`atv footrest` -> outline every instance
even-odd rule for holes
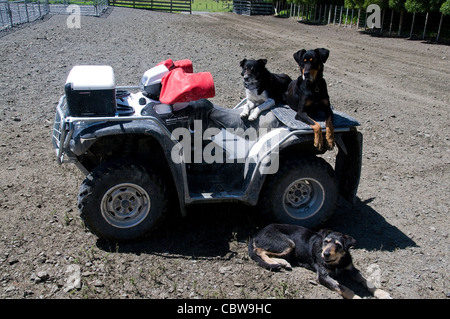
[[[243,194],[240,192],[230,192],[224,191],[222,192],[207,192],[190,194],[190,201],[191,203],[220,202],[240,201],[242,198]]]
[[[296,112],[287,105],[278,105],[271,110],[275,115],[278,119],[281,122],[291,129],[300,130],[312,130],[312,128],[307,124],[301,121],[295,119]],[[333,124],[335,128],[346,127],[359,126],[360,124],[357,120],[346,114],[342,112],[337,111],[333,111]],[[324,129],[325,125],[324,119],[315,118]]]

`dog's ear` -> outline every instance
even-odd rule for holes
[[[323,48],[319,48],[315,51],[319,54],[321,62],[324,63],[326,62],[329,56],[330,51],[327,49]]]
[[[356,240],[352,237],[348,235],[344,235],[343,237],[344,239],[344,243],[343,243],[345,251],[346,250],[350,249],[349,248],[354,246],[356,242]]]
[[[294,59],[299,65],[302,58],[303,54],[304,55],[306,51],[307,50],[303,49],[293,54]]]
[[[318,233],[323,237],[321,238],[324,238],[331,233],[332,233],[332,230],[324,229],[320,229]]]
[[[257,62],[263,66],[265,66],[267,62],[267,59],[259,59]]]
[[[245,64],[247,60],[248,59],[244,59],[240,62],[240,66],[243,67]]]

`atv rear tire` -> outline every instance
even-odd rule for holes
[[[113,241],[128,241],[138,239],[148,234],[156,227],[166,214],[167,210],[167,200],[165,188],[160,178],[139,164],[121,161],[110,161],[100,165],[89,174],[81,185],[78,197],[78,207],[85,226],[98,237]]]
[[[335,208],[338,195],[338,188],[333,169],[324,159],[313,156],[299,159],[291,159],[282,164],[278,172],[274,175],[268,176],[260,203],[261,208],[264,214],[277,222],[282,223],[298,225],[310,228],[314,228],[325,222],[333,213]]]

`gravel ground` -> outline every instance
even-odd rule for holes
[[[212,73],[216,86],[216,97],[210,100],[217,104],[232,107],[245,96],[240,76],[239,61],[245,58],[267,58],[270,71],[297,77],[298,68],[291,54],[302,48],[326,47],[332,52],[324,68],[331,100],[335,108],[359,119],[364,137],[363,168],[357,203],[354,207],[342,202],[326,227],[352,235],[358,242],[352,252],[357,266],[368,276],[375,276],[382,288],[390,292],[393,298],[422,298],[445,299],[450,293],[448,273],[449,231],[450,136],[449,119],[450,47],[392,38],[381,38],[334,26],[304,25],[292,19],[257,16],[250,17],[227,13],[203,14],[168,14],[115,7],[110,14],[101,18],[81,17],[81,28],[69,29],[66,24],[67,16],[51,16],[41,21],[14,29],[0,38],[0,234],[0,298],[77,298],[308,298],[341,298],[336,294],[314,283],[315,275],[306,269],[296,268],[290,272],[270,272],[258,267],[247,255],[248,237],[262,226],[257,210],[235,205],[190,208],[188,217],[171,217],[148,239],[139,243],[110,245],[86,231],[78,215],[76,200],[78,189],[84,177],[73,165],[58,166],[50,140],[54,112],[69,70],[76,64],[107,64],[114,68],[118,85],[137,85],[144,71],[167,58],[192,60],[195,72],[208,71]],[[324,157],[333,158],[336,154],[329,152]],[[364,297],[371,297],[352,287]]]

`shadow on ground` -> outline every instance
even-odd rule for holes
[[[266,225],[267,223],[260,218],[257,208],[236,204],[223,204],[219,205],[205,205],[191,206],[188,211],[188,216],[184,218],[180,217],[168,217],[153,234],[144,240],[132,243],[125,243],[115,244],[99,239],[96,245],[103,250],[113,252],[141,254],[152,254],[163,255],[168,258],[213,258],[228,259],[234,257],[229,246],[230,241],[247,242],[250,236]],[[416,243],[400,230],[387,222],[385,218],[369,205],[373,198],[365,201],[358,200],[354,207],[343,201],[340,201],[333,216],[322,228],[329,228],[353,236],[357,242],[357,248],[364,248],[370,251],[377,250],[391,251],[416,246]]]

